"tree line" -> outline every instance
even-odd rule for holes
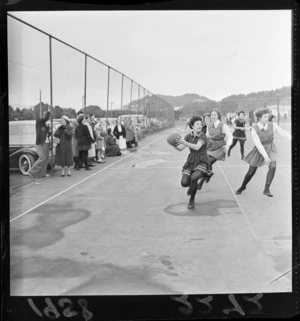
[[[41,102],[41,104],[37,104],[30,108],[22,108],[24,109],[17,108],[15,109],[11,106],[9,106],[9,121],[18,120],[34,120],[40,117],[40,112],[48,109],[50,105],[46,103]],[[119,109],[109,110],[102,110],[99,106],[95,105],[88,105],[83,111],[86,115],[94,114],[96,118],[104,118],[108,117],[115,118],[125,114],[142,114],[143,109],[138,112],[136,108],[131,109],[125,106],[123,110]],[[144,112],[146,117],[151,118],[170,118],[170,108],[159,108],[156,105],[146,104]],[[54,119],[60,119],[62,115],[66,115],[72,119],[76,118],[77,113],[75,109],[71,108],[63,108],[59,106],[50,107],[51,113]]]

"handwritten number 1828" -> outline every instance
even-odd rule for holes
[[[58,300],[58,306],[65,309],[62,312],[65,317],[70,318],[74,316],[78,315],[78,312],[74,310],[74,308],[73,304],[71,300],[67,298],[62,298]],[[44,311],[45,316],[52,320],[58,319],[60,316],[60,314],[58,310],[53,303],[50,298],[45,298],[45,302],[47,305],[44,309],[43,313]],[[77,302],[80,307],[81,307],[82,311],[82,315],[85,321],[89,321],[93,317],[93,313],[87,310],[87,301],[84,299],[79,299]],[[43,316],[42,312],[39,310],[31,298],[28,298],[28,302],[30,306],[33,310],[39,317]]]

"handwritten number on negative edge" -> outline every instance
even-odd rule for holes
[[[65,308],[62,312],[63,315],[67,318],[71,318],[79,314],[78,312],[73,309],[74,308],[73,304],[71,300],[67,298],[62,298],[58,300],[58,304],[60,308]],[[60,313],[59,312],[53,303],[50,298],[45,298],[45,302],[47,306],[45,307],[44,312],[45,316],[51,320],[54,320],[59,318],[60,317]],[[88,310],[87,307],[87,300],[83,299],[78,299],[77,303],[81,308],[82,311],[82,315],[85,321],[88,321],[92,319],[93,315],[93,313]],[[29,304],[32,309],[38,316],[42,318],[43,317],[43,313],[37,307],[31,298],[28,298],[27,300]]]
[[[173,296],[171,298],[176,301],[181,303],[187,307],[183,308],[185,307],[180,307],[179,310],[182,313],[186,315],[188,315],[192,314],[193,310],[193,308],[190,302],[188,302],[187,297],[188,299],[188,295],[183,295],[179,297]]]
[[[202,311],[203,310],[198,311],[202,314],[206,314],[204,315],[211,314],[213,310],[213,309],[212,305],[208,302],[210,302],[214,299],[213,298],[212,296],[208,296],[203,299],[196,298],[195,300],[200,303],[201,303],[205,304],[208,308],[208,310]]]
[[[82,315],[85,321],[91,320],[92,316],[93,318],[93,313],[88,310],[87,309],[87,300],[83,299],[80,299],[77,301],[78,303],[82,308]]]
[[[44,310],[44,314],[50,319],[52,320],[57,319],[60,317],[60,314],[52,302],[50,298],[46,298],[45,301],[47,305],[47,306]]]
[[[60,299],[59,299],[58,303],[61,308],[64,308],[66,304],[67,306],[67,308],[63,310],[63,315],[66,317],[72,317],[79,314],[75,311],[71,311],[73,310],[73,304],[71,300],[67,298],[62,298]]]
[[[43,315],[39,309],[38,309],[31,298],[28,298],[28,302],[30,306],[36,314],[40,317],[44,316]]]
[[[229,309],[225,309],[222,311],[226,314],[229,314],[231,312],[237,312],[244,316],[245,316],[245,314],[241,307],[238,303],[234,296],[235,295],[230,294],[229,297],[230,300],[234,306],[234,308]]]
[[[263,297],[263,294],[258,294],[256,295],[252,298],[247,296],[243,296],[244,300],[250,302],[254,303],[257,307],[257,309],[255,310],[251,310],[250,313],[254,314],[258,314],[262,312],[262,304],[259,302],[257,301]]]

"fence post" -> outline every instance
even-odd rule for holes
[[[109,102],[109,98],[110,82],[110,67],[108,67],[108,77],[107,92],[107,104],[106,119],[106,129],[107,131],[108,121],[108,114]]]
[[[49,53],[50,71],[50,107],[53,108],[53,95],[52,70],[52,38],[53,37],[49,36]],[[51,166],[51,175],[53,175],[53,166],[54,168],[53,161],[53,116],[51,112],[50,116],[51,122],[51,140],[50,144],[51,152],[50,156],[51,158],[50,164]]]
[[[138,87],[138,115],[139,115],[139,111],[140,99],[140,84]],[[138,117],[139,117],[139,116],[138,116]]]
[[[143,127],[145,127],[145,120],[146,116],[145,111],[145,100],[146,98],[145,93],[145,89],[143,86]],[[146,124],[147,126],[147,121]]]
[[[132,106],[131,107],[132,99],[132,94],[133,80],[131,80],[131,86],[130,101],[130,117],[131,119],[131,114],[132,114],[131,110]]]
[[[87,54],[85,54],[85,67],[84,82],[84,110],[86,116],[86,86],[87,70]]]
[[[123,115],[122,111],[123,99],[123,88],[124,74],[122,74],[122,78],[121,89],[121,120],[122,118],[122,113]]]

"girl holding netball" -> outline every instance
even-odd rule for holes
[[[208,126],[207,133],[209,140],[207,147],[207,153],[209,157],[210,165],[211,166],[218,160],[224,161],[226,157],[226,153],[227,153],[233,141],[233,137],[228,125],[221,122],[221,115],[219,111],[215,109],[213,109],[210,114],[211,121]],[[198,185],[198,189],[200,190],[205,180],[209,182],[211,175],[207,177],[202,177]]]
[[[179,151],[181,151],[187,147],[190,149],[190,153],[185,164],[184,165],[182,170],[182,174],[181,185],[184,187],[189,187],[187,194],[190,196],[188,207],[190,209],[194,208],[194,200],[197,190],[197,182],[200,178],[208,176],[209,161],[208,156],[206,151],[207,139],[206,135],[202,132],[203,122],[200,116],[195,116],[191,118],[189,125],[192,129],[192,132],[188,134],[183,138],[179,137],[176,138],[176,143],[174,147]]]
[[[234,128],[233,137],[233,142],[230,147],[228,151],[227,156],[230,157],[230,153],[232,149],[237,143],[239,140],[240,146],[241,158],[243,161],[244,157],[244,145],[246,140],[246,136],[245,131],[246,131],[245,124],[246,124],[245,117],[245,113],[242,111],[241,110],[238,114],[238,118],[234,121],[233,128]]]
[[[290,140],[292,136],[280,128],[277,124],[269,121],[270,111],[266,108],[261,108],[256,111],[255,115],[257,119],[257,123],[253,126],[252,125],[251,134],[252,138],[255,145],[253,149],[247,155],[244,160],[246,162],[250,165],[249,169],[244,178],[243,182],[241,186],[234,194],[241,194],[245,190],[248,183],[252,178],[256,172],[257,168],[265,165],[269,165],[269,169],[267,174],[265,186],[263,194],[270,197],[274,197],[273,196],[270,191],[270,186],[274,177],[276,169],[277,150],[275,144],[273,143],[274,135],[276,132],[280,135]]]

